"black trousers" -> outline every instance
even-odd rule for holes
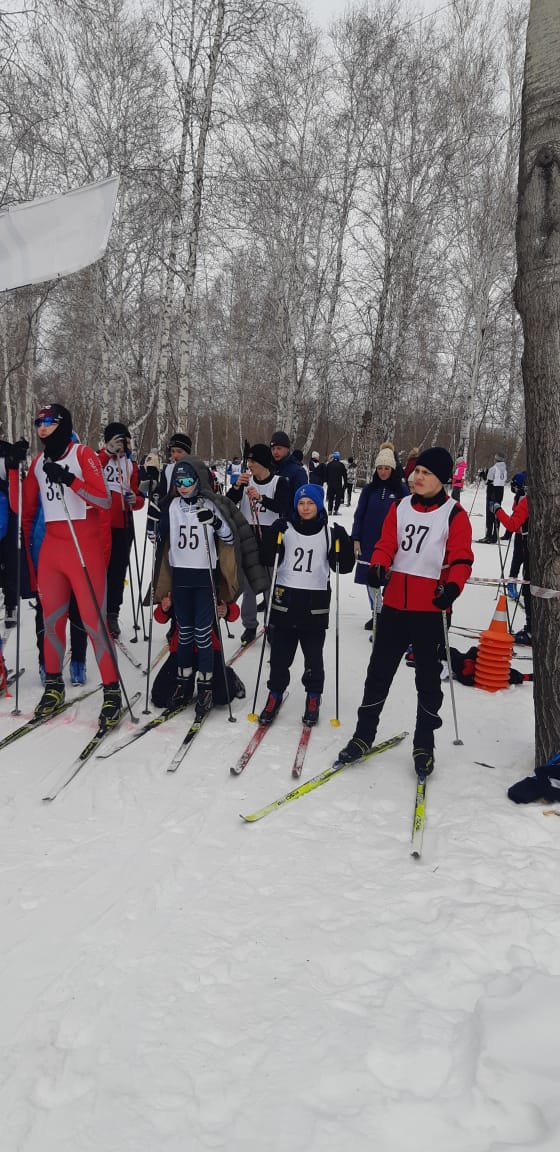
[[[486,496],[486,539],[493,542],[497,542],[498,524],[494,514],[489,508],[490,503],[498,503],[501,505],[503,501],[504,488],[488,484]]]
[[[326,633],[325,628],[286,628],[276,625],[272,632],[270,654],[270,672],[268,682],[268,690],[283,694],[290,681],[290,670],[299,643],[303,652],[305,668],[302,678],[302,683],[307,692],[321,694],[324,686],[324,674],[323,651]]]
[[[107,613],[114,613],[118,614],[122,604],[124,588],[132,541],[132,534],[128,528],[111,528],[111,554],[107,574]]]
[[[367,672],[362,702],[359,709],[355,736],[371,744],[375,736],[379,719],[392,682],[402,657],[409,644],[413,644],[417,698],[416,723],[413,744],[414,748],[433,749],[434,743],[433,732],[443,724],[438,714],[443,700],[440,675],[441,671],[440,654],[443,641],[443,625],[440,613],[403,611],[384,606],[378,618],[376,637]]]
[[[343,488],[331,488],[327,487],[327,494],[328,512],[331,513],[334,511],[335,515],[339,510],[343,495]]]

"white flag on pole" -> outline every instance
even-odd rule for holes
[[[38,199],[0,209],[0,292],[55,279],[71,274],[95,262],[103,256],[109,236],[118,187],[118,177],[115,176],[67,193]]]

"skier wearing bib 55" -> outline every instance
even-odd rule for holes
[[[306,483],[295,492],[294,509],[290,521],[278,519],[268,542],[269,554],[262,557],[271,567],[276,557],[271,543],[282,533],[276,582],[274,587],[270,622],[272,626],[270,654],[269,698],[259,718],[260,724],[270,724],[281,706],[284,692],[290,682],[290,669],[299,643],[303,653],[305,666],[302,681],[307,693],[303,723],[310,726],[317,723],[324,682],[323,650],[329,619],[330,590],[329,571],[336,569],[337,555],[340,573],[352,572],[354,564],[353,545],[345,530],[337,524],[328,529],[322,486]],[[339,553],[335,550],[339,540]]]
[[[176,464],[172,474],[169,501],[162,510],[158,528],[158,537],[162,543],[169,541],[169,560],[172,584],[172,599],[178,627],[177,676],[175,691],[169,702],[169,707],[176,708],[190,701],[193,695],[195,678],[193,658],[195,642],[198,650],[198,664],[196,719],[201,720],[212,708],[212,681],[214,661],[212,634],[214,619],[214,602],[213,583],[217,561],[216,536],[227,544],[234,542],[230,527],[220,518],[214,501],[200,495],[200,481],[195,468],[185,459]]]
[[[446,495],[443,485],[450,480],[453,464],[450,454],[442,447],[432,447],[418,455],[414,472],[415,493],[390,508],[371,558],[368,581],[372,587],[380,587],[390,569],[373,649],[368,669],[354,736],[339,754],[339,761],[350,763],[361,758],[373,743],[380,715],[397,668],[408,645],[413,644],[416,671],[417,711],[413,747],[414,767],[419,776],[427,776],[434,767],[434,731],[443,724],[438,714],[442,703],[439,650],[443,640],[442,611],[448,611],[461,592],[470,574],[473,561],[471,525],[468,516],[460,504]]]

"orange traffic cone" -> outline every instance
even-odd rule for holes
[[[499,597],[496,609],[488,630],[481,633],[475,668],[475,686],[490,692],[494,692],[508,687],[510,682],[509,677],[514,641],[514,637],[509,634],[506,605],[506,598],[504,594]]]

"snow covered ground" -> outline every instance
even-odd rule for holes
[[[232,778],[228,769],[254,730],[248,719],[259,655],[252,649],[237,664],[248,698],[233,705],[239,723],[229,725],[225,709],[214,712],[175,776],[165,773],[166,762],[183,736],[186,721],[181,717],[108,760],[92,760],[53,805],[40,800],[94,731],[100,696],[0,753],[1,988],[0,1106],[3,1152],[434,1152],[493,1152],[516,1149],[556,1152],[560,1144],[560,868],[560,825],[539,806],[518,809],[506,797],[507,786],[533,769],[533,718],[531,684],[492,695],[455,684],[462,747],[455,746],[448,685],[445,689],[444,728],[437,735],[437,768],[429,784],[423,858],[415,862],[408,853],[415,785],[409,739],[386,755],[341,773],[323,787],[252,826],[238,818],[291,788],[290,765],[299,732],[303,698],[299,658],[285,708],[242,777]],[[311,738],[303,779],[327,766],[352,732],[370,649],[366,590],[341,578],[341,728],[334,729],[334,611],[328,643],[329,674],[320,723]],[[414,673],[402,665],[381,721],[379,739],[414,725]],[[40,694],[31,610],[24,604],[21,708],[28,715]],[[454,610],[455,623],[487,628],[495,607],[494,589],[470,585]],[[475,576],[498,574],[498,548],[476,545]],[[145,678],[121,660],[128,691],[145,690]],[[0,702],[0,737],[17,724],[5,699]],[[472,516],[475,539],[484,532],[482,488]],[[472,641],[452,633],[452,643],[466,650]],[[6,661],[13,666],[16,642],[11,638]],[[352,514],[345,508],[338,519],[349,528]],[[90,683],[98,678],[90,656]]]

